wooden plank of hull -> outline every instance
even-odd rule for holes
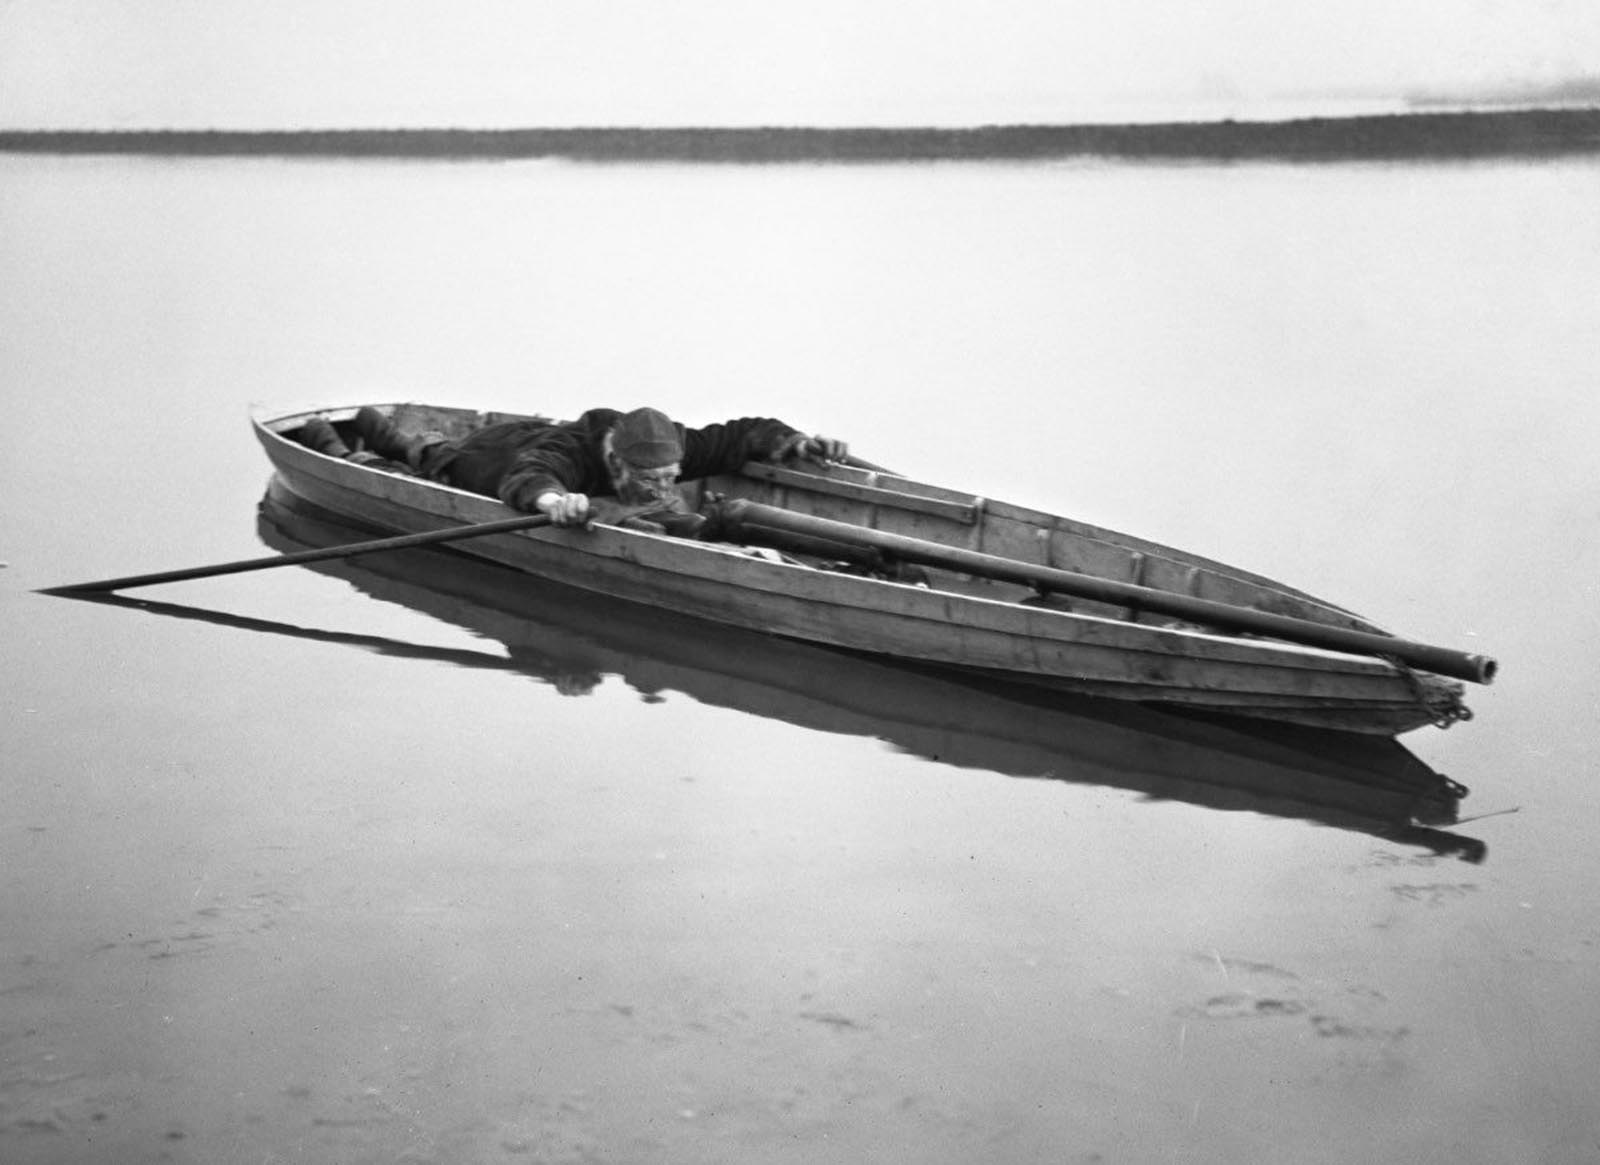
[[[1121,683],[1113,693],[1104,682],[1042,676],[996,676],[1050,691],[1162,704],[1173,708],[1276,721],[1303,726],[1388,735],[1401,734],[1434,722],[1435,715],[1419,703],[1409,689],[1399,690],[1392,699],[1364,698],[1342,698],[1326,695],[1297,696],[1271,692],[1192,691]]]
[[[969,668],[1031,684],[1125,699],[1152,700],[1368,731],[1393,732],[1428,721],[1399,672],[1382,661],[1286,644],[1150,626],[819,571],[750,557],[739,549],[599,527],[593,531],[541,530],[474,540],[460,549],[558,582],[741,627],[955,668]],[[508,509],[494,499],[329,458],[263,428],[260,439],[288,486],[313,504],[383,530],[435,529],[502,517]],[[896,520],[913,523],[938,520],[916,513]]]

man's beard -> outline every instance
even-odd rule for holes
[[[628,506],[650,505],[661,511],[684,512],[686,507],[680,492],[676,485],[660,491],[627,475],[623,479],[615,483],[616,495],[619,501]]]

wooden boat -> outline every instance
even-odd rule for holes
[[[1413,647],[1349,611],[1265,578],[1165,546],[1050,514],[879,471],[840,465],[793,467],[750,463],[740,473],[681,484],[690,506],[757,507],[741,542],[696,541],[611,525],[583,529],[531,529],[461,540],[458,550],[550,581],[735,627],[1073,694],[1152,703],[1178,709],[1385,735],[1468,717],[1460,683],[1433,672],[1444,666],[1487,683],[1493,661],[1424,647],[1416,658],[1444,663],[1430,669],[1373,654],[1370,642]],[[364,529],[388,532],[436,531],[513,516],[499,500],[316,452],[295,438],[309,418],[323,417],[355,443],[352,407],[254,415],[254,428],[285,491]],[[411,404],[376,405],[403,431],[456,434],[515,416]],[[1359,652],[1219,626],[1233,614],[1318,637],[1359,640]],[[1101,589],[1063,600],[1057,579],[1097,582]],[[844,546],[833,539],[864,531],[887,546]],[[813,525],[790,531],[769,528],[782,514]],[[751,548],[755,541],[780,544],[782,553]],[[924,563],[914,572],[896,566],[908,559]]]
[[[139,602],[147,610],[468,668],[517,672],[573,696],[589,695],[616,679],[655,702],[674,695],[815,731],[866,737],[938,765],[1129,791],[1152,801],[1179,801],[1211,809],[1307,820],[1480,861],[1487,848],[1478,840],[1446,831],[1467,791],[1392,739],[1238,719],[1198,719],[1135,703],[1051,693],[763,635],[535,579],[506,567],[430,547],[314,563],[310,569],[341,579],[364,594],[460,628],[500,651],[429,647],[391,639],[277,624],[214,612]],[[305,504],[274,479],[261,502],[258,529],[264,543],[285,554],[352,543],[362,535],[345,522]]]

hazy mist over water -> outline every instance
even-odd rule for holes
[[[1093,161],[779,168],[0,156],[0,386],[13,436],[0,466],[7,809],[0,816],[0,1159],[11,1161],[419,1160],[796,1161],[1586,1161],[1596,1151],[1597,883],[1585,825],[1594,818],[1600,495],[1593,339],[1600,331],[1600,162],[1585,156],[1531,163],[1132,165]],[[439,649],[436,659],[32,594],[43,585],[265,554],[256,518],[268,471],[245,423],[251,403],[349,403],[414,398],[573,415],[591,405],[655,404],[692,424],[757,412],[848,439],[861,456],[931,478],[1186,547],[1325,595],[1412,637],[1496,654],[1501,680],[1469,694],[1477,720],[1404,738],[1420,759],[1472,788],[1459,830],[1488,844],[1484,863],[1266,812],[1147,798],[1115,779],[1115,750],[1033,781],[662,689],[640,692],[608,669],[585,696],[524,670],[452,665],[448,652],[504,655],[504,642],[327,575],[291,569],[159,588],[148,597],[266,622]]]
[[[0,8],[0,129],[258,129],[448,127],[1061,124],[1384,113],[1425,104],[1596,104],[1600,67],[1600,12],[1585,0],[1384,3],[1379,0],[1335,0],[1265,7],[1250,0],[1091,2],[925,0],[913,16],[891,0],[814,0],[753,6],[732,0],[685,0],[666,6],[619,0],[462,0],[448,7],[416,0],[282,0],[267,10],[249,0],[111,5],[88,0],[13,0]]]

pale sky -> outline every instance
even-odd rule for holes
[[[0,128],[269,128],[391,126],[548,126],[595,124],[964,124],[1013,121],[1111,120],[1169,115],[1247,116],[1293,102],[1329,98],[1388,101],[1419,89],[1462,91],[1600,79],[1600,0],[772,0],[180,0],[0,0]]]

